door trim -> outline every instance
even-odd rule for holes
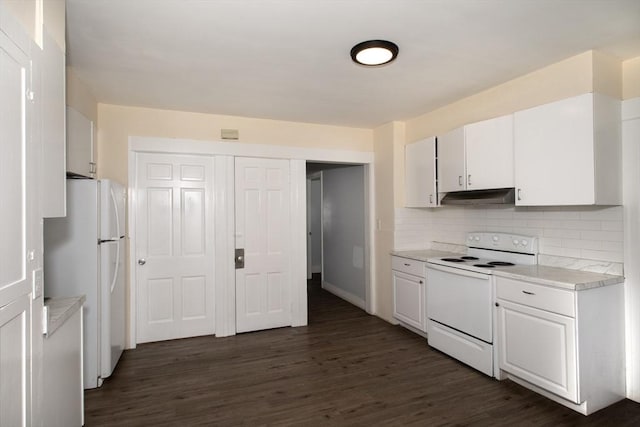
[[[221,337],[235,334],[235,286],[223,286],[235,277],[233,255],[235,247],[234,236],[234,195],[226,189],[234,182],[233,156],[289,159],[291,163],[291,207],[292,283],[298,284],[291,289],[292,305],[292,326],[303,326],[307,324],[306,259],[306,161],[360,164],[364,165],[366,185],[365,190],[366,203],[365,220],[367,226],[365,255],[366,271],[366,311],[372,315],[375,301],[374,287],[375,275],[371,268],[373,264],[371,258],[374,251],[373,225],[374,205],[374,152],[323,149],[261,144],[252,144],[153,137],[129,136],[128,153],[128,207],[135,206],[136,153],[190,154],[194,155],[215,156],[214,163],[214,213],[217,229],[227,233],[216,233],[215,244],[216,257],[215,282],[216,314],[215,335]],[[136,295],[137,287],[135,273],[135,210],[130,208],[128,212],[129,257],[129,318],[127,340],[127,348],[136,348]]]
[[[320,187],[320,206],[321,206],[319,215],[320,229],[320,259],[321,257],[320,271],[321,275],[323,274],[322,265],[323,254],[322,247],[323,234],[322,207],[322,170],[306,176],[307,192],[307,196],[309,196],[311,189],[312,181],[319,181]],[[311,249],[313,244],[313,238],[310,238],[311,226],[311,217],[310,213],[311,209],[311,201],[310,197],[307,197],[307,207],[306,205],[307,213],[306,217],[307,223],[307,278],[308,280],[312,278],[313,270],[313,253]]]

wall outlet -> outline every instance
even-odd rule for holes
[[[41,297],[43,292],[43,272],[42,267],[33,271],[32,288],[33,299]]]

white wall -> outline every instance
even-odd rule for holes
[[[323,259],[324,268],[323,287],[346,299],[361,308],[365,308],[365,229],[364,166],[351,166],[323,171]]]
[[[322,199],[321,182],[320,178],[316,178],[310,180],[310,191],[308,196],[310,200],[309,206],[310,210],[309,215],[310,222],[311,242],[311,269],[312,273],[320,273],[322,265],[322,234],[321,219]]]
[[[511,232],[539,237],[540,264],[548,264],[563,259],[574,264],[563,266],[614,274],[622,274],[623,251],[623,210],[622,206],[598,207],[519,207],[507,206],[497,207],[477,206],[472,207],[452,206],[440,208],[422,209],[396,208],[395,249],[431,248],[431,241],[464,245],[466,233],[472,231],[492,231]]]

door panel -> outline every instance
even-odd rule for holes
[[[30,400],[30,330],[31,326],[30,322],[31,316],[29,297],[25,295],[0,309],[0,379],[0,426],[30,426],[29,416]]]
[[[290,205],[289,186],[289,160],[273,159],[235,158],[236,248],[245,248],[245,268],[236,270],[236,332],[244,332],[291,325],[291,312],[289,246]]]
[[[137,154],[136,203],[136,247],[138,295],[137,300],[137,343],[214,334],[214,237],[213,204],[213,158],[204,156],[192,156],[157,154]]]
[[[0,30],[0,141],[1,145],[0,166],[0,190],[3,205],[10,207],[0,211],[0,280],[0,308],[30,291],[27,270],[26,258],[29,227],[27,216],[27,175],[25,154],[29,151],[27,145],[27,101],[26,101],[28,69],[28,57]]]

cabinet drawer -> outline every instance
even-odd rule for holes
[[[496,277],[496,290],[497,298],[516,302],[528,306],[552,312],[571,317],[575,317],[575,293],[571,291],[553,288],[522,281],[509,279],[500,277]]]
[[[425,264],[424,262],[406,258],[396,256],[392,256],[392,269],[398,271],[404,272],[410,274],[421,277],[424,277],[425,273]]]

